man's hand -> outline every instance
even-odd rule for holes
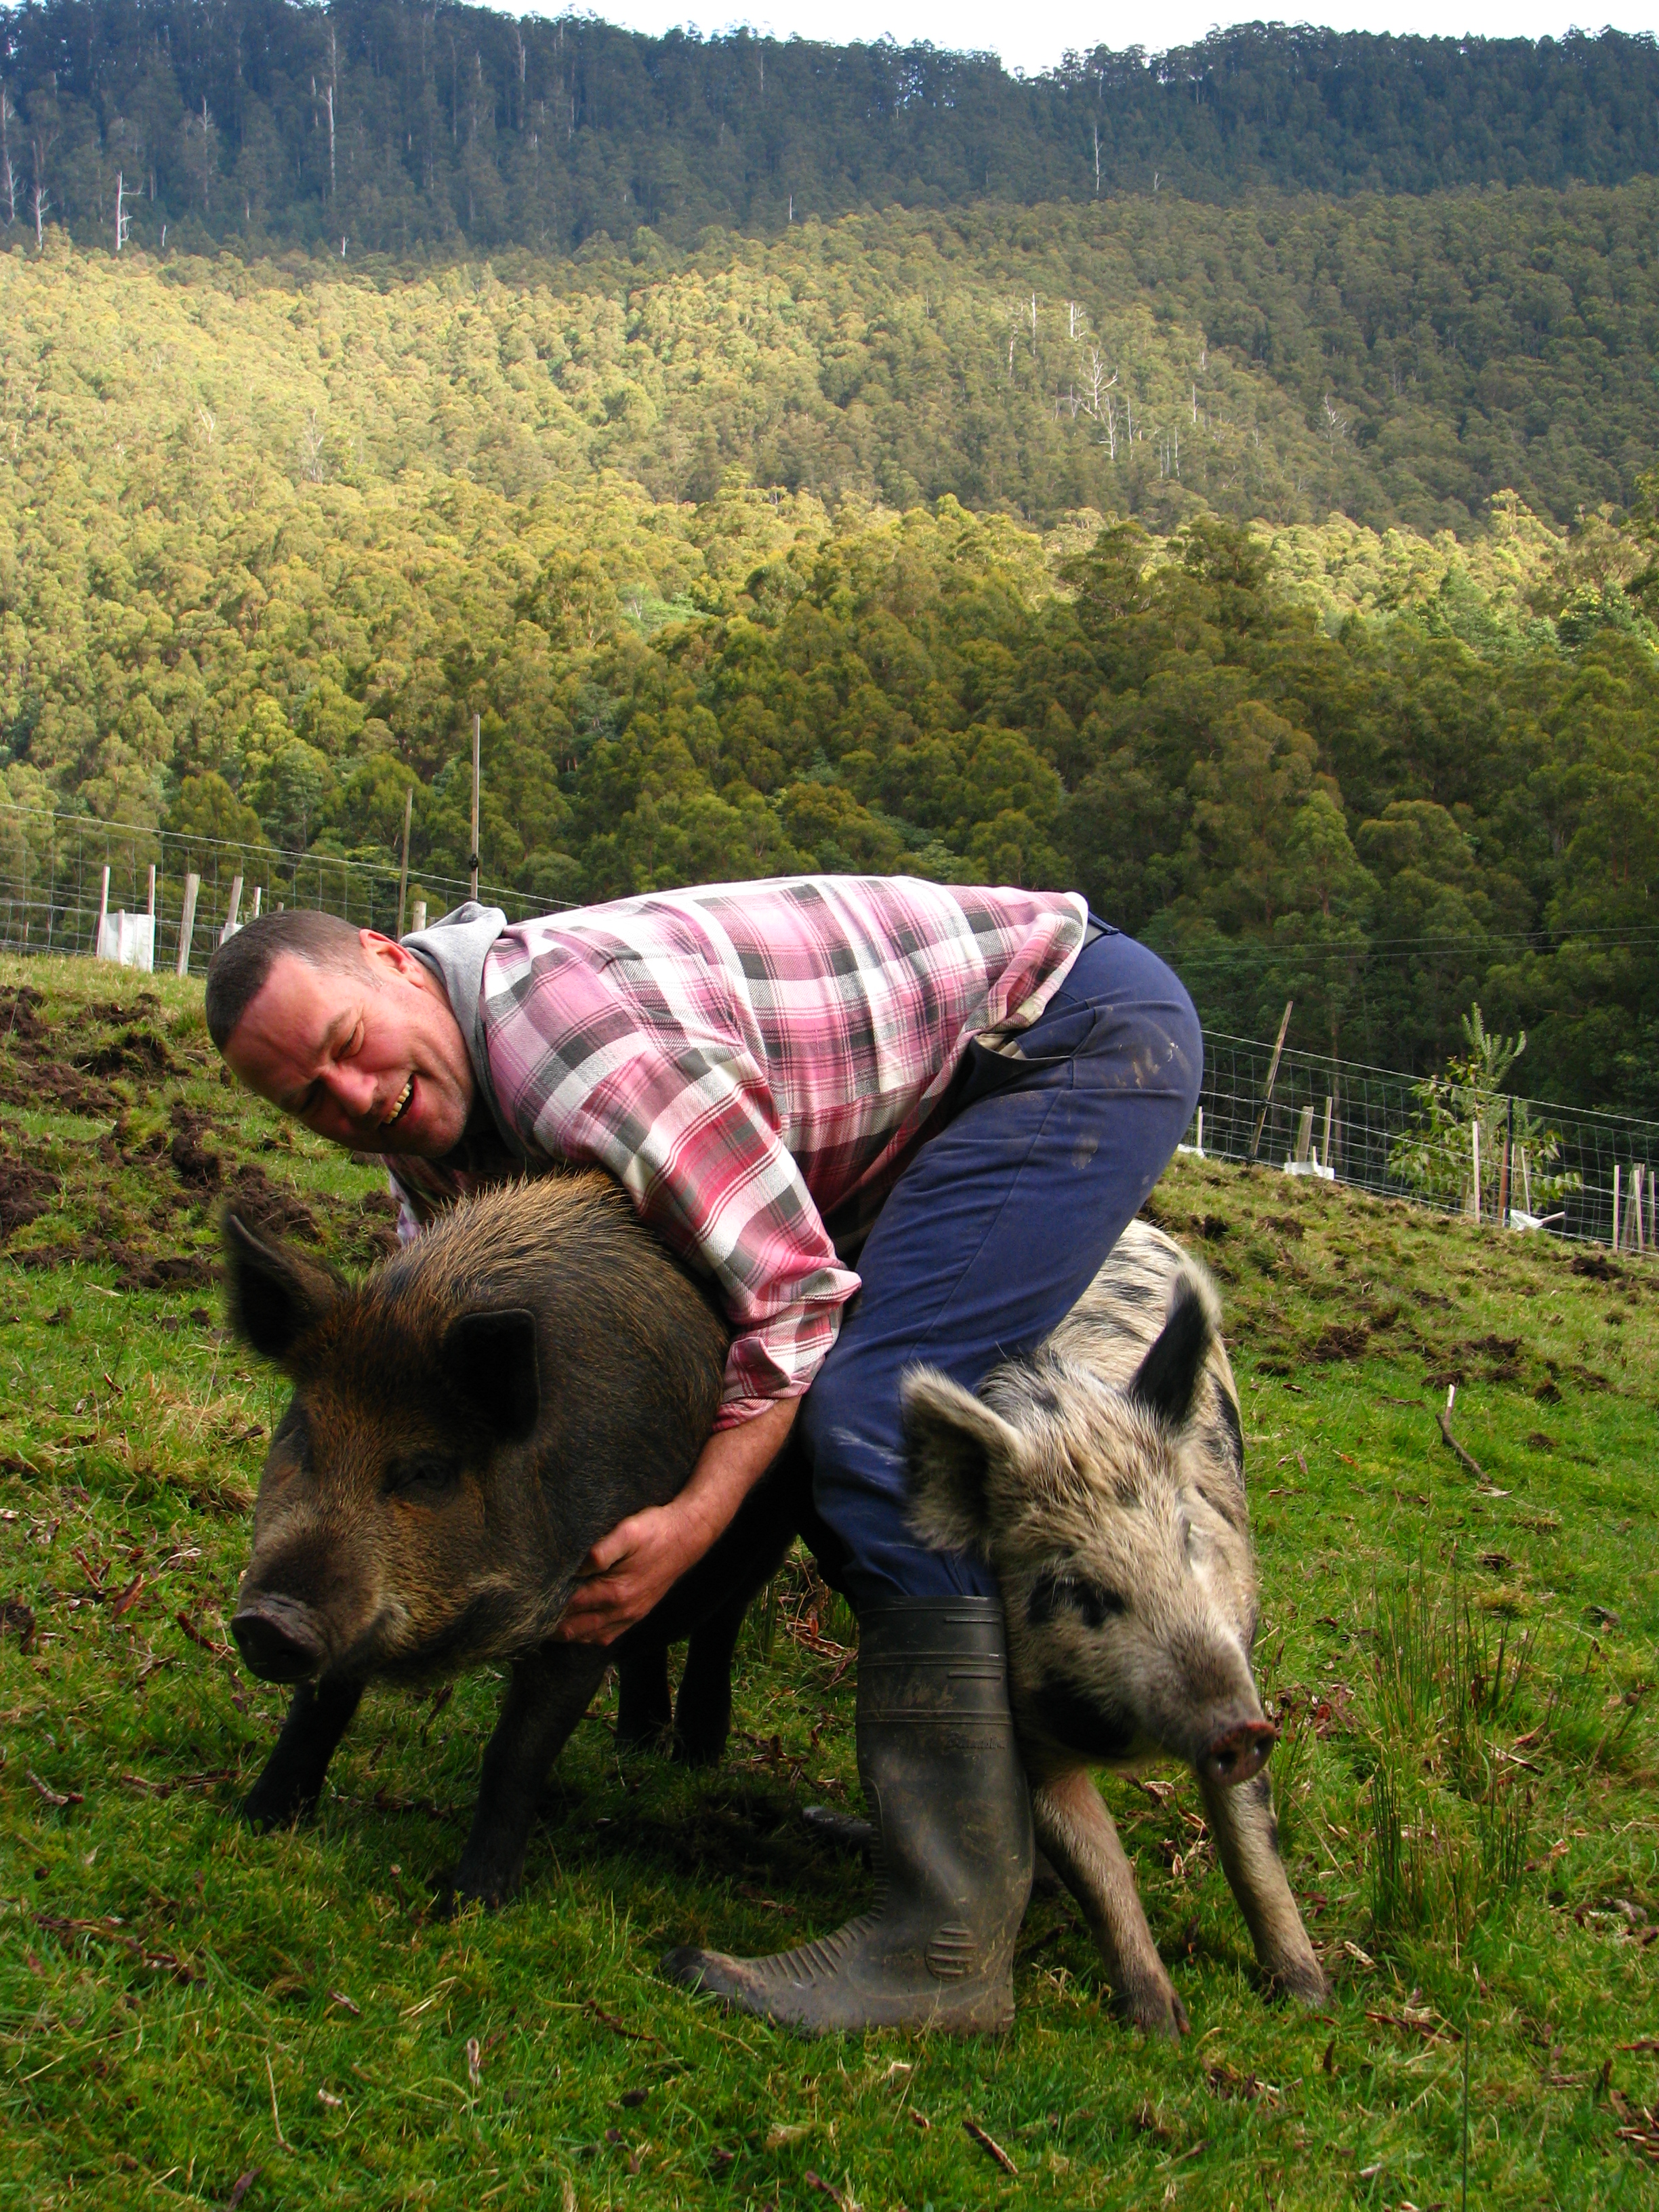
[[[683,1514],[678,1499],[666,1507],[647,1509],[624,1520],[592,1547],[584,1562],[577,1588],[561,1618],[556,1632],[560,1640],[609,1644],[648,1613],[672,1586],[712,1545],[714,1535],[705,1535],[702,1522]]]
[[[777,1401],[751,1420],[710,1437],[684,1489],[665,1506],[647,1509],[623,1521],[592,1548],[580,1571],[579,1583],[554,1632],[559,1640],[609,1645],[647,1615],[678,1579],[702,1558],[731,1523],[744,1499],[776,1457],[793,1423],[799,1399]]]

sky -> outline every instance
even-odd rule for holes
[[[1275,12],[1259,4],[1218,10],[1212,0],[1166,0],[1156,9],[1112,0],[1106,6],[1080,9],[1062,0],[780,0],[750,8],[709,0],[688,7],[671,0],[609,0],[591,10],[606,20],[653,33],[694,23],[707,35],[744,22],[763,33],[837,43],[872,40],[890,33],[902,45],[921,40],[941,47],[995,52],[1008,68],[1033,74],[1054,65],[1068,48],[1141,46],[1153,52],[1194,41],[1218,25],[1259,20]],[[1659,0],[1595,0],[1594,7],[1575,13],[1571,0],[1340,0],[1316,12],[1316,21],[1341,30],[1541,38],[1574,27],[1659,32]]]

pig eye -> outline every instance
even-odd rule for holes
[[[1032,1589],[1027,1606],[1027,1619],[1036,1626],[1049,1622],[1062,1612],[1079,1614],[1088,1627],[1099,1630],[1109,1618],[1125,1613],[1128,1609],[1126,1601],[1114,1589],[1074,1572],[1047,1572],[1039,1577]]]
[[[300,1471],[309,1474],[312,1470],[312,1449],[308,1425],[303,1407],[297,1401],[291,1402],[272,1437],[272,1455],[280,1446],[286,1458],[293,1462]]]
[[[437,1458],[419,1458],[395,1463],[388,1469],[383,1486],[386,1495],[416,1503],[435,1504],[453,1491],[459,1481],[459,1470],[453,1462]]]

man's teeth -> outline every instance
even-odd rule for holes
[[[409,1104],[412,1093],[413,1079],[411,1074],[392,1111],[384,1117],[382,1126],[388,1128],[398,1121]]]

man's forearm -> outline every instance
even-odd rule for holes
[[[776,1401],[769,1409],[737,1426],[714,1432],[706,1443],[688,1484],[672,1504],[684,1513],[688,1537],[694,1532],[702,1538],[691,1557],[700,1559],[731,1524],[744,1500],[776,1457],[792,1428],[801,1400]]]

